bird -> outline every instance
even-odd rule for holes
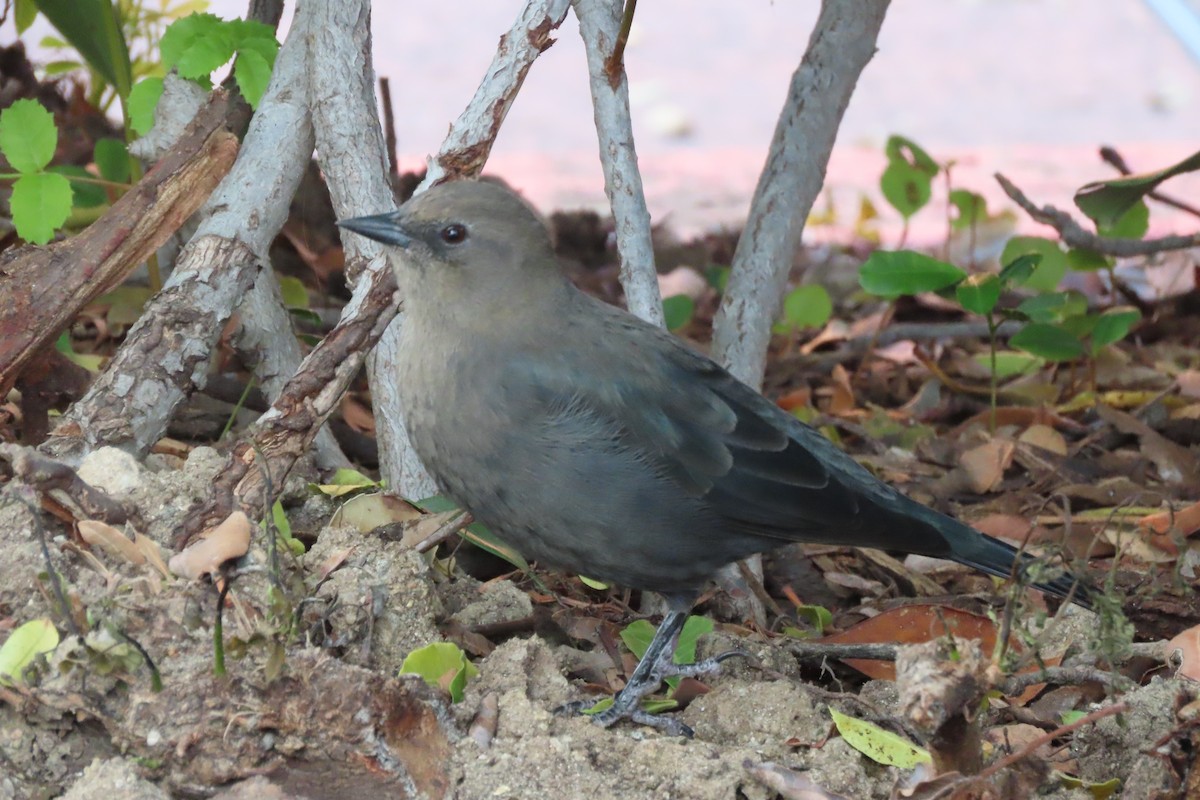
[[[736,651],[683,667],[672,663],[675,640],[704,585],[723,565],[797,541],[874,548],[951,559],[994,576],[1009,577],[1036,562],[1013,547],[915,501],[873,475],[818,431],[797,419],[678,337],[575,288],[560,268],[546,224],[522,197],[496,181],[446,181],[409,200],[393,212],[341,220],[340,227],[386,245],[404,305],[396,375],[406,430],[417,455],[445,493],[527,558],[539,564],[664,596],[668,609],[652,643],[612,705],[591,718],[606,727],[624,718],[688,736],[687,725],[641,711],[641,700],[670,675],[708,672]],[[1089,589],[1068,572],[1032,579],[1040,590],[1088,607]]]

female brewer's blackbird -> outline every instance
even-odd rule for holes
[[[999,577],[1013,574],[1016,549],[906,497],[877,478],[823,437],[669,333],[578,291],[561,273],[546,226],[517,194],[493,182],[459,181],[443,184],[415,197],[393,213],[343,220],[342,227],[400,249],[393,263],[405,308],[398,378],[407,429],[417,454],[448,495],[526,556],[541,563],[666,596],[670,611],[629,683],[609,709],[593,718],[605,726],[626,717],[682,732],[683,725],[642,714],[639,699],[681,669],[672,663],[673,643],[697,594],[714,571],[735,560],[796,541],[872,547],[951,559]],[[1044,591],[1085,604],[1086,592],[1070,575],[1035,584]],[[692,675],[716,665],[712,661],[682,669]]]

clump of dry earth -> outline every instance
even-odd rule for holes
[[[227,675],[214,675],[212,627],[217,594],[212,584],[169,579],[98,552],[85,556],[60,524],[16,503],[0,509],[0,620],[54,619],[65,639],[24,687],[0,687],[0,799],[64,797],[85,800],[204,797],[255,798],[425,797],[438,798],[673,798],[766,800],[777,796],[747,770],[768,761],[799,771],[832,796],[887,799],[903,776],[862,756],[830,732],[828,706],[842,696],[802,681],[793,657],[778,645],[715,633],[700,644],[712,653],[736,644],[754,657],[733,663],[680,714],[697,734],[690,742],[631,725],[604,731],[582,718],[554,715],[554,708],[581,693],[564,675],[583,658],[578,650],[534,636],[507,639],[478,663],[480,674],[457,705],[416,677],[396,674],[411,649],[438,640],[449,615],[465,627],[500,624],[530,616],[529,595],[505,580],[484,586],[469,578],[448,579],[403,544],[346,527],[320,527],[333,511],[332,500],[308,494],[299,478],[285,492],[296,528],[321,529],[316,542],[301,559],[284,557],[278,586],[271,583],[268,553],[253,549],[239,570],[225,614]],[[1084,778],[1123,778],[1125,799],[1161,797],[1174,779],[1169,760],[1146,752],[1178,728],[1177,710],[1197,696],[1193,686],[1167,678],[1128,693],[1131,712],[1080,732],[1071,748]],[[223,462],[215,451],[198,447],[184,463],[154,455],[142,466],[103,450],[90,479],[140,509],[143,532],[165,546]],[[56,614],[38,535],[44,536],[79,628],[90,625],[85,648]],[[895,712],[896,694],[891,683],[869,682],[847,708],[885,717]],[[469,732],[479,710],[493,702],[499,714],[484,746]],[[161,672],[163,690],[152,692],[149,671],[121,635],[140,643]],[[295,617],[282,618],[271,601],[282,593],[292,598]],[[1048,783],[1043,797],[1089,798]],[[287,619],[295,619],[295,636],[281,636]]]

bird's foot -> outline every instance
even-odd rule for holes
[[[641,701],[660,686],[664,679],[671,677],[693,677],[716,673],[722,662],[732,657],[748,657],[748,653],[741,650],[731,650],[697,663],[682,665],[674,664],[669,657],[648,663],[644,660],[633,673],[625,687],[614,696],[609,707],[590,715],[593,722],[603,727],[608,727],[623,719],[658,729],[667,735],[691,738],[695,734],[690,727],[673,717],[648,712],[641,708]],[[556,710],[559,714],[574,714],[585,713],[595,705],[592,701],[582,700],[565,704]]]

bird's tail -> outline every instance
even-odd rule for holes
[[[1044,592],[1070,601],[1091,611],[1094,590],[1087,582],[1066,571],[1048,580],[1035,580],[1031,568],[1035,568],[1045,563],[1029,554],[1021,552],[1006,542],[990,537],[959,521],[922,506],[916,515],[937,530],[949,546],[948,558],[1000,578],[1008,578],[1014,575],[1013,563],[1020,563],[1015,572],[1017,577]]]
[[[1010,578],[1014,573],[1013,564],[1019,560],[1019,566],[1015,573],[1019,579],[1028,574],[1031,567],[1046,567],[1045,563],[1003,541],[990,537],[963,525],[974,535],[957,537],[952,540],[952,559],[1000,578]],[[1088,610],[1092,609],[1092,589],[1088,584],[1068,571],[1064,572],[1048,580],[1031,580],[1029,584],[1044,592],[1070,601]]]

